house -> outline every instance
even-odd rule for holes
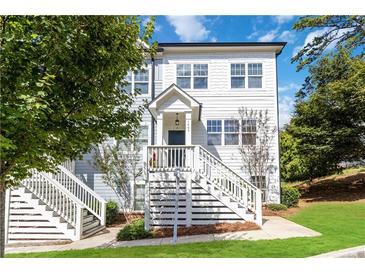
[[[238,111],[242,107],[267,111],[270,119],[270,128],[278,128],[277,58],[286,44],[281,42],[268,42],[229,43],[214,43],[160,43],[155,58],[148,62],[145,70],[129,73],[126,78],[129,83],[126,88],[131,92],[135,89],[140,89],[135,105],[141,105],[144,101],[148,101],[148,109],[143,113],[140,141],[144,148],[141,154],[141,164],[146,172],[133,187],[134,210],[145,210],[145,227],[172,225],[174,221],[175,199],[178,192],[178,223],[185,226],[235,221],[251,221],[261,224],[261,203],[280,203],[279,143],[277,130],[270,147],[272,172],[265,174],[266,184],[255,186],[242,163],[239,147],[242,142],[255,142],[257,133],[256,121],[241,118]],[[10,194],[8,237],[10,243],[30,238],[16,223],[22,223],[20,215],[30,213],[32,217],[23,217],[38,225],[43,221],[48,224],[41,229],[27,228],[34,235],[32,239],[78,239],[89,236],[103,228],[105,224],[105,200],[116,198],[114,192],[102,181],[102,175],[92,164],[92,153],[84,155],[83,159],[59,168],[60,173],[55,175],[34,172],[34,177],[24,181],[23,186]],[[53,192],[59,193],[60,201],[54,201]],[[40,181],[49,184],[45,190]]]

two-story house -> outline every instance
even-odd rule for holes
[[[146,229],[153,225],[173,225],[177,194],[176,185],[178,181],[178,220],[181,225],[194,225],[233,221],[253,221],[261,225],[261,203],[280,203],[279,143],[277,130],[271,144],[272,172],[264,175],[267,183],[259,186],[254,185],[242,162],[239,146],[255,144],[257,137],[257,127],[255,121],[240,116],[239,109],[245,107],[256,110],[268,111],[271,128],[278,128],[277,58],[286,43],[280,42],[240,42],[232,43],[220,42],[218,43],[160,43],[155,57],[147,63],[146,70],[128,73],[126,80],[130,84],[125,88],[131,92],[135,89],[141,90],[134,105],[141,105],[144,101],[148,101],[148,109],[143,113],[140,141],[144,148],[141,152],[141,164],[145,170],[144,174],[133,187],[135,210],[144,210]],[[92,163],[92,152],[74,163],[71,167],[61,169],[62,176],[50,178],[43,174],[42,180],[53,182],[53,188],[63,194],[66,201],[76,209],[70,212],[76,216],[68,216],[65,210],[59,207],[53,217],[58,214],[68,222],[68,229],[75,228],[70,233],[53,219],[52,224],[63,238],[77,239],[94,233],[103,227],[104,221],[105,200],[112,199],[117,200],[114,193],[103,181],[101,173],[97,171]],[[43,191],[30,182],[25,185],[25,190],[16,190],[14,199],[30,192]],[[46,210],[39,207],[30,195],[25,201],[39,210]],[[81,224],[78,216],[83,216]]]

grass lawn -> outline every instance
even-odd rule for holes
[[[296,238],[281,240],[237,241],[221,241],[202,243],[181,244],[174,246],[169,245],[161,246],[139,247],[133,247],[110,249],[92,249],[69,251],[35,253],[21,254],[10,254],[5,257],[54,257],[77,258],[95,257],[102,258],[161,257],[254,257],[305,257],[336,250],[365,244],[365,203],[356,202],[348,203],[335,203],[317,203],[306,207],[302,210],[287,218],[297,223],[322,233],[322,236],[310,238]]]

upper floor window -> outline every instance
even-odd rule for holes
[[[207,138],[208,140],[207,141],[208,145],[221,145],[222,131],[222,121],[220,120],[208,120],[207,123],[207,131],[208,133]]]
[[[138,137],[138,141],[141,147],[142,146],[148,145],[149,133],[149,129],[148,125],[142,125],[140,128],[140,133]]]
[[[262,88],[262,64],[260,63],[249,63],[248,66],[248,88]]]
[[[177,85],[182,88],[185,89],[207,89],[208,87],[208,64],[177,64],[177,74],[176,72],[177,78]]]
[[[182,88],[189,89],[191,88],[191,65],[189,64],[178,64],[177,67],[177,85]]]
[[[244,88],[245,86],[245,64],[231,64],[231,88]]]
[[[155,62],[155,68],[154,66],[155,74],[155,80],[158,81],[162,81],[162,76],[163,60],[161,59],[156,59]]]
[[[129,71],[124,80],[127,81],[127,85],[123,88],[130,94],[135,90],[140,94],[144,94],[144,95],[148,94],[149,90],[149,71],[147,70],[142,70],[134,72]]]
[[[245,145],[255,145],[256,143],[256,131],[257,133],[256,124],[256,120],[252,119],[245,119],[241,121],[242,124],[241,128],[242,132],[242,144]]]

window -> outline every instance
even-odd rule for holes
[[[207,123],[207,130],[208,134],[207,137],[207,141],[208,145],[220,145],[222,144],[221,140],[222,136],[222,121],[220,120],[208,120]]]
[[[156,59],[155,62],[155,69],[154,67],[155,73],[155,80],[158,81],[162,81],[162,71],[163,73],[162,68],[163,68],[162,61],[164,60],[160,59]]]
[[[245,64],[231,64],[231,88],[245,88]]]
[[[189,89],[191,88],[191,65],[189,64],[178,64],[177,67],[177,85],[182,88]]]
[[[250,63],[252,64],[248,64],[248,88],[262,88],[262,64],[258,63]]]
[[[138,138],[138,143],[141,145],[139,146],[144,146],[148,145],[149,129],[150,128],[146,125],[142,125],[140,128],[140,134]]]
[[[250,119],[244,119],[246,120],[242,120],[242,124],[241,128],[242,132],[242,144],[245,145],[255,145],[256,143],[256,120]]]
[[[205,89],[207,88],[208,80],[208,65],[206,64],[194,64],[194,89]]]
[[[131,94],[132,92],[132,73],[133,72],[129,71],[126,76],[125,81],[126,81],[129,83],[124,87],[128,94]]]
[[[177,64],[177,81],[176,81],[178,86],[184,89],[207,89],[208,85],[208,64]],[[193,69],[193,73],[192,75],[192,71]]]
[[[264,176],[251,176],[251,182],[262,191],[262,202],[266,202],[267,200],[267,186],[266,177]]]
[[[141,70],[134,73],[134,89],[138,91],[141,94],[148,94],[149,77],[149,73],[148,70]]]
[[[225,145],[238,145],[239,143],[239,121],[237,120],[224,120],[224,140]]]

